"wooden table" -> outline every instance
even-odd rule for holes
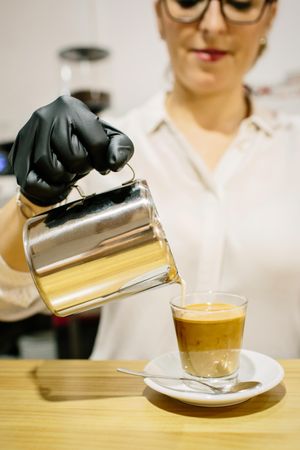
[[[141,379],[117,373],[115,368],[119,366],[141,369],[146,363],[141,361],[122,362],[118,361],[58,360],[45,361],[27,360],[1,360],[0,365],[0,449],[5,450],[75,450],[104,449],[128,450],[167,449],[177,450],[202,449],[208,450],[215,449],[300,450],[300,360],[281,361],[286,373],[285,381],[268,392],[238,405],[220,408],[209,408],[190,406],[155,392],[146,386]]]

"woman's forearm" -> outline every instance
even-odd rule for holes
[[[25,272],[29,270],[24,253],[23,238],[23,226],[26,220],[19,207],[17,204],[16,197],[14,197],[5,205],[0,209],[0,253],[2,257],[8,265],[10,267],[15,270]],[[42,208],[32,204],[25,199],[21,197],[21,200],[36,214],[50,208]]]

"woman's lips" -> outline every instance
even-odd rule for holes
[[[224,58],[228,53],[227,51],[216,49],[193,49],[192,51],[196,56],[196,57],[202,61],[207,62],[216,62]]]

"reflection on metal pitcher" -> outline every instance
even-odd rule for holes
[[[108,301],[123,298],[154,287],[178,281],[178,272],[161,224],[146,181],[137,180],[118,188],[101,194],[89,196],[82,199],[59,207],[28,220],[24,228],[24,243],[26,256],[33,278],[41,296],[50,310],[56,315],[63,316],[97,307]]]

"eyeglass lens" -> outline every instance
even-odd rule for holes
[[[254,22],[260,18],[265,5],[265,0],[222,0],[221,3],[223,14],[228,20],[236,22]],[[170,16],[179,21],[184,22],[190,22],[199,19],[206,10],[210,1],[211,0],[166,0],[166,5]]]

